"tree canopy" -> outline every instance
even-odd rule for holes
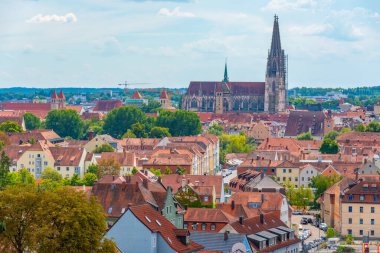
[[[77,139],[81,137],[83,130],[83,122],[78,113],[71,109],[64,109],[60,110],[53,110],[49,112],[46,118],[46,128],[54,130],[56,133],[62,137],[66,137],[69,136],[73,138],[73,139]]]
[[[98,153],[109,152],[114,152],[114,148],[109,144],[107,143],[105,143],[99,146],[94,149],[93,153],[100,154]]]
[[[22,128],[17,122],[11,121],[7,121],[0,124],[0,131],[5,132],[22,132]]]
[[[152,128],[150,132],[150,137],[153,138],[159,138],[170,137],[171,135],[168,128],[155,126],[155,127]]]
[[[28,112],[29,113],[25,113],[23,116],[25,122],[25,126],[27,130],[39,129],[41,126],[41,122],[40,118],[39,118],[33,114]]]
[[[105,159],[100,159],[98,163],[97,178],[101,179],[103,176],[108,175],[119,175],[121,167],[120,163],[115,160],[116,159],[110,158],[103,158]]]
[[[313,137],[310,132],[304,132],[306,133],[302,133],[298,135],[297,136],[297,140],[313,140]]]
[[[183,110],[177,110],[173,112],[165,110],[163,110],[157,118],[156,122],[156,126],[168,128],[171,135],[174,136],[189,136],[196,135],[201,133],[201,123],[199,117],[196,113]]]
[[[323,154],[337,154],[339,151],[339,147],[338,143],[334,140],[328,139],[330,138],[325,138],[322,143],[322,144],[320,148],[320,152]]]
[[[221,127],[221,125],[217,123],[212,123],[214,124],[210,125],[207,131],[209,134],[213,134],[217,136],[221,136],[224,132],[224,129],[222,125]]]
[[[108,113],[104,121],[103,132],[109,134],[115,138],[121,138],[125,132],[126,133],[128,129],[131,129],[132,125],[136,123],[143,123],[146,119],[145,114],[138,108],[133,106],[129,107],[128,106],[124,106],[119,108],[114,109]]]
[[[0,235],[0,243],[6,248],[20,253],[25,252],[37,252],[41,253],[56,252],[89,252],[115,252],[115,245],[108,240],[102,240],[103,236],[107,228],[102,207],[98,203],[93,196],[88,199],[84,192],[70,189],[64,187],[53,190],[39,190],[34,184],[25,186],[9,187],[0,192],[0,219],[4,224],[6,229]]]

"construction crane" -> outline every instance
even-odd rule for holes
[[[124,92],[127,93],[128,91],[128,86],[133,85],[142,85],[151,84],[149,83],[139,83],[129,82],[125,81],[124,83],[120,83],[117,85],[122,86],[124,86]]]

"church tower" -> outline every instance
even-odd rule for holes
[[[265,86],[264,111],[271,113],[282,112],[286,110],[287,102],[287,57],[284,52],[281,48],[280,33],[279,29],[278,16],[275,14],[274,19],[273,31],[272,36],[271,47],[268,54],[267,62]]]

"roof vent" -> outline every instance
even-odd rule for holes
[[[145,218],[148,222],[152,222],[151,221],[146,215]]]
[[[156,222],[159,226],[163,226],[162,225],[157,219]]]
[[[126,208],[122,208],[121,213],[122,214],[125,212]]]
[[[173,244],[170,238],[168,237],[167,236],[168,241],[172,244]]]

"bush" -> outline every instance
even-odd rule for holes
[[[351,234],[350,234],[346,236],[345,241],[346,244],[351,245],[353,241],[353,238]]]
[[[335,252],[340,252],[344,253],[349,252],[355,252],[355,249],[351,247],[343,246],[339,246]]]

